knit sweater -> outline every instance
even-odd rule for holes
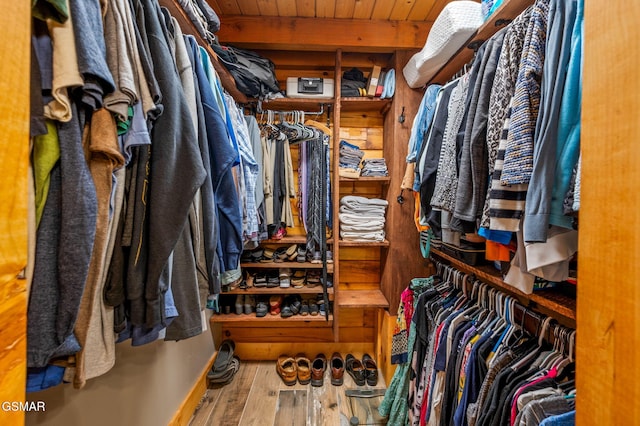
[[[523,47],[518,76],[515,89],[510,125],[505,153],[504,166],[501,177],[502,183],[506,185],[512,184],[529,183],[533,167],[533,145],[536,120],[540,104],[542,71],[544,62],[549,6],[549,0],[537,0],[533,8]]]

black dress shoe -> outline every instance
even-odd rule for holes
[[[345,359],[345,364],[346,370],[353,379],[358,386],[364,386],[365,382],[365,370],[363,365],[361,361],[353,356],[352,354],[348,354]]]

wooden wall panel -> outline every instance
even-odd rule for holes
[[[340,262],[340,282],[379,282],[380,270],[380,263],[377,261],[346,261],[344,262]]]
[[[640,288],[639,284],[640,199],[638,192],[640,173],[638,162],[640,155],[640,81],[637,75],[640,68],[640,4],[636,2],[602,2],[587,0],[585,6],[583,102],[582,119],[582,164],[578,285],[577,396],[577,425],[624,425],[638,424],[640,417],[640,350]]]
[[[400,185],[404,175],[407,144],[410,134],[412,119],[416,113],[423,94],[422,91],[410,89],[403,78],[397,78],[395,96],[390,110],[385,117],[385,158],[390,172],[391,180],[388,187],[387,198],[389,204],[386,217],[387,224],[392,225],[386,227],[387,237],[391,246],[384,252],[386,257],[383,261],[381,287],[384,294],[390,304],[390,311],[392,315],[396,314],[401,292],[408,285],[411,278],[423,275],[423,265],[419,260],[419,235],[415,227],[413,218],[414,210],[414,205],[411,194],[405,191],[405,204],[400,204],[395,200],[400,193]],[[396,73],[400,72],[413,53],[403,51],[397,53],[395,61]],[[398,123],[398,118],[403,111],[406,118],[403,123]]]
[[[0,112],[3,122],[3,147],[0,151],[0,162],[3,166],[3,177],[0,181],[0,195],[2,199],[0,206],[0,387],[2,395],[1,401],[25,401],[26,359],[26,314],[27,302],[26,281],[18,278],[27,263],[27,179],[29,156],[29,124],[30,8],[30,2],[11,2],[4,5],[3,12],[0,16],[0,37],[2,41],[3,59],[0,63],[0,71],[3,77],[0,81]],[[0,424],[24,424],[24,413],[2,410],[0,412]]]
[[[343,247],[340,251],[340,261],[350,260],[354,260],[359,261],[367,260],[380,261],[380,251],[379,247]]]

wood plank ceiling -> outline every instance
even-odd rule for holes
[[[207,0],[221,19],[221,29],[217,35],[221,42],[252,48],[304,50],[333,50],[338,47],[353,50],[388,51],[399,49],[420,49],[424,44],[432,24],[449,0]]]

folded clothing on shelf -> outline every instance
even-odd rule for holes
[[[359,177],[361,169],[360,166],[364,153],[359,147],[344,140],[341,140],[339,150],[339,175],[346,177]]]
[[[340,205],[340,211],[339,215],[340,223],[340,236],[343,240],[365,242],[382,242],[385,238],[384,226],[385,222],[385,214],[388,203],[386,200],[349,195],[341,198]]]
[[[388,176],[388,171],[385,159],[383,158],[374,158],[370,159],[365,159],[363,162],[363,166],[361,174],[363,176],[379,177],[384,176]]]

